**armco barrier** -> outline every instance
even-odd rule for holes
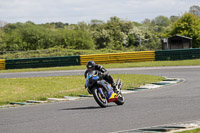
[[[32,68],[45,67],[47,67],[66,66],[79,65],[84,65],[90,60],[92,60],[99,64],[119,63],[136,62],[153,61],[172,60],[176,60],[195,59],[200,58],[200,48],[196,48],[194,49],[184,49],[172,50],[148,51],[132,52],[116,53],[100,54],[86,55],[74,56],[54,57],[37,58],[23,59],[0,59],[0,70],[7,69]]]
[[[85,55],[80,55],[81,66],[82,65],[84,65],[90,60],[96,61],[94,62],[100,64],[119,63],[134,62],[136,62],[151,61],[155,61],[155,51],[142,51],[140,52],[132,52],[116,53],[101,54]]]
[[[80,65],[80,56],[65,56],[63,57],[52,57],[38,58],[22,59],[7,59],[6,62],[6,69],[12,69],[27,68],[31,68],[46,67],[50,67],[63,66]]]
[[[0,70],[4,70],[5,68],[5,59],[0,59]]]
[[[200,49],[198,48],[194,48],[196,49],[181,49],[171,50],[155,51],[155,59],[156,61],[173,60],[180,60],[191,59],[195,59],[200,58]]]

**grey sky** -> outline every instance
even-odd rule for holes
[[[97,19],[107,21],[111,17],[116,16],[125,20],[140,22],[144,20],[145,18],[152,19],[160,15],[168,17],[174,15],[178,16],[183,14],[188,11],[190,6],[196,5],[200,6],[200,0],[0,0],[0,20],[10,22],[10,23],[31,21],[35,23],[59,22],[68,23],[75,23],[83,21],[88,22],[92,19]]]

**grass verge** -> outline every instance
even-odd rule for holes
[[[88,93],[86,89],[84,89],[84,86],[85,80],[83,76],[60,76],[56,77],[50,77],[18,78],[14,78],[0,79],[1,84],[0,85],[0,105],[5,105],[11,102],[23,102],[27,100],[45,100],[48,98],[52,97],[56,98],[60,98],[64,96],[76,96],[81,94],[83,95],[87,95]],[[114,79],[118,78],[122,80],[123,84],[123,89],[132,88],[149,83],[156,82],[163,80],[165,78],[158,76],[143,75],[127,74],[114,74],[116,75],[111,75],[115,78]]]
[[[200,65],[200,59],[195,59],[193,60],[186,60],[170,61],[157,61],[143,62],[127,63],[121,63],[105,64],[101,64],[106,68],[122,68],[139,67],[151,67],[168,66],[187,66]],[[25,72],[42,71],[49,71],[66,70],[75,70],[86,69],[85,65],[81,65],[83,66],[74,66],[58,67],[41,68],[22,69],[2,70],[0,70],[0,73],[4,73],[19,72]]]
[[[198,129],[191,130],[180,132],[175,132],[178,133],[200,133],[200,128],[196,128]]]

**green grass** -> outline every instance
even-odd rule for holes
[[[196,128],[198,129],[191,130],[180,132],[175,132],[178,133],[200,133],[200,128]]]
[[[196,59],[192,60],[187,60],[171,61],[157,61],[143,62],[127,63],[121,63],[105,64],[100,64],[102,65],[106,68],[122,68],[139,67],[153,67],[158,66],[156,67],[163,66],[187,66],[200,65],[200,59]],[[17,72],[23,72],[40,71],[49,71],[66,70],[73,70],[84,69],[86,68],[85,65],[81,65],[83,66],[74,66],[58,67],[41,68],[19,69],[15,69],[5,70],[1,70],[0,73],[4,73]]]
[[[88,94],[87,90],[84,87],[85,80],[83,76],[59,76],[57,77],[40,77],[34,78],[14,78],[0,79],[0,105],[5,105],[9,103],[10,102],[23,102],[27,100],[46,100],[46,99],[51,97],[56,98],[60,98],[64,96],[76,96],[81,94],[86,95]],[[124,75],[118,74],[114,75],[112,75],[115,79],[119,78],[122,80],[123,84],[123,89],[138,87],[138,86],[143,85],[147,83],[157,82],[162,80],[164,79],[163,77],[146,75],[122,74]]]

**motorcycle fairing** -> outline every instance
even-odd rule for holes
[[[109,92],[113,90],[112,89],[108,83],[104,80],[99,80],[101,81],[97,81],[97,84],[104,87],[108,93]]]
[[[95,75],[88,75],[85,83],[86,87],[91,87],[95,82],[91,82],[94,83],[92,84],[91,85],[89,80],[95,80],[95,81],[99,79],[99,76]],[[92,79],[89,78],[93,77],[92,78]]]
[[[118,99],[118,97],[116,93],[115,94],[113,90],[111,93],[110,91],[110,95],[108,91],[108,102],[116,102]]]

